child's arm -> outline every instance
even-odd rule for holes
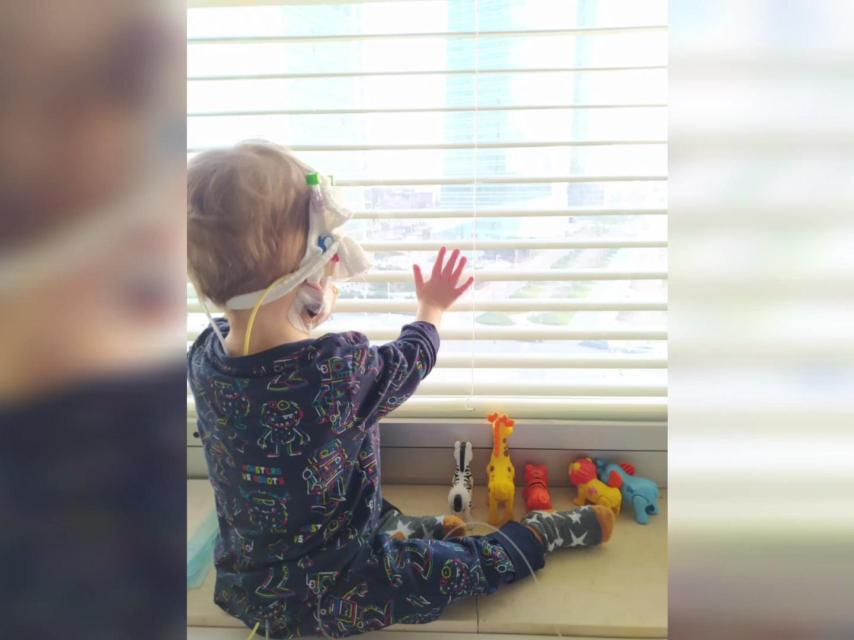
[[[435,364],[439,343],[438,328],[444,313],[472,284],[474,278],[468,278],[462,285],[458,286],[466,261],[466,257],[460,258],[458,250],[454,250],[446,264],[444,260],[446,252],[444,246],[439,253],[429,279],[425,283],[420,269],[417,265],[413,265],[416,293],[419,301],[416,322],[403,327],[400,337],[394,341],[381,346],[372,348],[362,371],[358,402],[359,406],[358,413],[363,418],[380,418],[394,409],[414,393],[422,379],[427,375]]]

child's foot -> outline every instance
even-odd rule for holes
[[[451,515],[437,516],[407,516],[394,509],[385,513],[379,524],[379,533],[386,533],[392,537],[401,540],[412,538],[429,539],[441,539],[466,536],[468,532],[465,522],[456,516]]]
[[[611,510],[598,504],[570,511],[553,512],[533,511],[520,522],[539,533],[548,551],[552,551],[558,548],[587,547],[607,542],[612,536],[616,518]]]

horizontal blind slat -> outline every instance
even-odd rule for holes
[[[524,270],[508,271],[478,271],[472,272],[477,281],[486,282],[537,281],[556,281],[560,282],[577,281],[639,280],[667,280],[667,271],[623,271],[599,269],[591,270],[553,270],[531,271]],[[384,282],[409,283],[413,281],[412,271],[384,271],[374,270],[361,275],[353,282]]]
[[[492,149],[568,147],[629,146],[658,145],[668,144],[666,139],[614,139],[612,140],[570,140],[536,141],[480,142],[426,143],[365,144],[336,145],[288,145],[289,149],[294,152],[343,152],[366,151],[410,151]],[[188,147],[187,153],[197,153],[217,147]]]
[[[567,398],[545,397],[520,398],[492,396],[469,397],[465,396],[445,397],[411,397],[388,416],[395,418],[449,418],[480,417],[496,411],[507,413],[517,418],[572,420],[607,420],[662,421],[667,419],[667,401],[665,397],[613,397]],[[194,400],[191,395],[188,399],[188,419],[195,422],[196,412]]]
[[[521,210],[493,209],[477,209],[477,219],[501,217],[561,217],[584,216],[623,216],[646,215],[667,215],[667,208],[614,208],[592,207],[575,207],[563,209],[543,209]],[[412,219],[455,218],[474,218],[474,211],[469,209],[414,209],[412,210],[365,210],[353,212],[353,219]]]
[[[636,397],[632,398],[572,398],[562,399],[545,397],[517,398],[494,396],[482,396],[473,398],[412,397],[391,413],[390,417],[452,418],[482,416],[497,411],[504,412],[517,418],[535,418],[565,420],[579,419],[604,420],[661,421],[667,419],[667,401],[665,397],[647,398]]]
[[[573,329],[554,327],[533,328],[521,327],[498,328],[487,327],[476,329],[474,336],[477,340],[523,341],[567,340],[572,341],[595,340],[667,340],[667,329],[655,328]],[[396,339],[401,331],[395,328],[378,328],[363,330],[363,327],[354,327],[348,330],[359,331],[373,341],[388,341]],[[441,334],[443,340],[471,340],[474,334],[470,328],[443,328]],[[194,340],[201,332],[189,330],[186,335],[189,340]],[[318,337],[323,335],[326,331],[319,331],[311,335]]]
[[[467,112],[491,112],[545,110],[582,110],[666,108],[668,103],[591,103],[589,104],[555,104],[533,105],[496,105],[429,107],[387,107],[348,109],[344,108],[326,109],[265,109],[214,111],[196,111],[187,113],[189,118],[258,116],[297,115],[349,115],[372,114]]]
[[[231,36],[190,37],[186,40],[191,44],[238,44],[318,42],[329,41],[431,38],[458,38],[527,37],[570,35],[606,35],[666,30],[666,25],[651,24],[641,25],[560,28],[552,29],[518,30],[456,31],[411,32],[403,33],[360,33],[338,34],[295,35]]]
[[[532,250],[537,249],[548,250],[591,249],[629,248],[667,248],[667,241],[660,239],[586,240],[514,240],[502,241],[477,239],[476,244],[474,240],[398,241],[364,241],[359,243],[365,250],[374,252],[395,251],[422,251],[437,250],[444,246],[449,249],[468,249],[487,250]]]
[[[667,271],[639,270],[629,271],[602,269],[587,269],[583,270],[482,270],[471,272],[479,282],[547,281],[566,282],[579,281],[643,280],[665,280],[669,277]],[[413,283],[413,275],[411,271],[388,270],[373,270],[360,275],[349,282],[382,283],[390,282],[399,283]],[[188,298],[192,298],[195,293],[191,283],[187,283]],[[467,298],[459,301],[463,304]]]
[[[473,359],[470,355],[439,355],[436,367],[440,368],[511,369],[551,369],[555,368],[566,369],[661,369],[667,367],[667,359],[631,356],[606,356],[584,357],[564,355],[528,354],[511,354],[476,355]]]
[[[630,182],[653,181],[667,181],[667,175],[572,175],[570,176],[535,176],[531,177],[503,176],[470,177],[454,178],[416,178],[348,179],[335,179],[335,185],[341,187],[358,187],[387,186],[452,185],[524,184],[571,183],[602,182]]]
[[[456,302],[449,311],[450,313],[480,311],[530,312],[551,311],[666,311],[668,302],[662,300],[634,300],[616,301],[588,299],[577,300],[555,299],[474,299],[467,297]],[[394,300],[347,298],[338,300],[335,305],[335,313],[414,313],[417,309],[417,300]],[[188,312],[201,314],[205,311],[196,298],[188,298]]]
[[[449,355],[440,353],[436,365],[436,369],[465,369],[469,368],[480,369],[666,369],[668,361],[666,357],[616,356],[607,355],[587,356],[543,354],[518,354],[514,353],[469,355],[453,354]]]
[[[523,380],[516,380],[510,383],[475,383],[473,387],[475,397],[487,393],[493,396],[561,396],[565,397],[576,396],[661,397],[667,394],[666,385],[613,385],[591,384],[569,384],[549,382],[538,382]],[[469,392],[470,386],[456,382],[437,381],[427,378],[419,386],[415,397],[434,396],[451,396]]]
[[[375,77],[412,76],[447,75],[502,75],[544,73],[586,73],[666,70],[669,65],[625,65],[621,66],[591,66],[491,69],[435,69],[396,71],[347,71],[304,73],[235,74],[188,76],[188,82],[215,82],[238,81],[317,79]]]

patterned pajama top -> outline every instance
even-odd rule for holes
[[[300,616],[311,615],[315,603],[347,575],[347,568],[362,560],[379,519],[381,504],[378,420],[405,401],[434,366],[440,338],[433,324],[416,322],[403,327],[398,340],[373,348],[364,335],[353,332],[325,335],[316,339],[282,345],[268,351],[244,357],[228,357],[210,326],[195,342],[188,353],[189,381],[196,402],[198,426],[216,499],[219,533],[215,554],[216,579],[215,601],[227,612],[247,622],[276,619],[286,628],[303,627]],[[224,334],[228,332],[227,321],[217,320]]]

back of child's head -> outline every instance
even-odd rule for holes
[[[278,277],[296,270],[305,253],[311,191],[305,176],[312,171],[280,146],[261,142],[247,142],[228,148],[206,151],[193,158],[189,165],[187,178],[188,192],[188,272],[198,294],[222,307],[232,296],[264,288]]]

